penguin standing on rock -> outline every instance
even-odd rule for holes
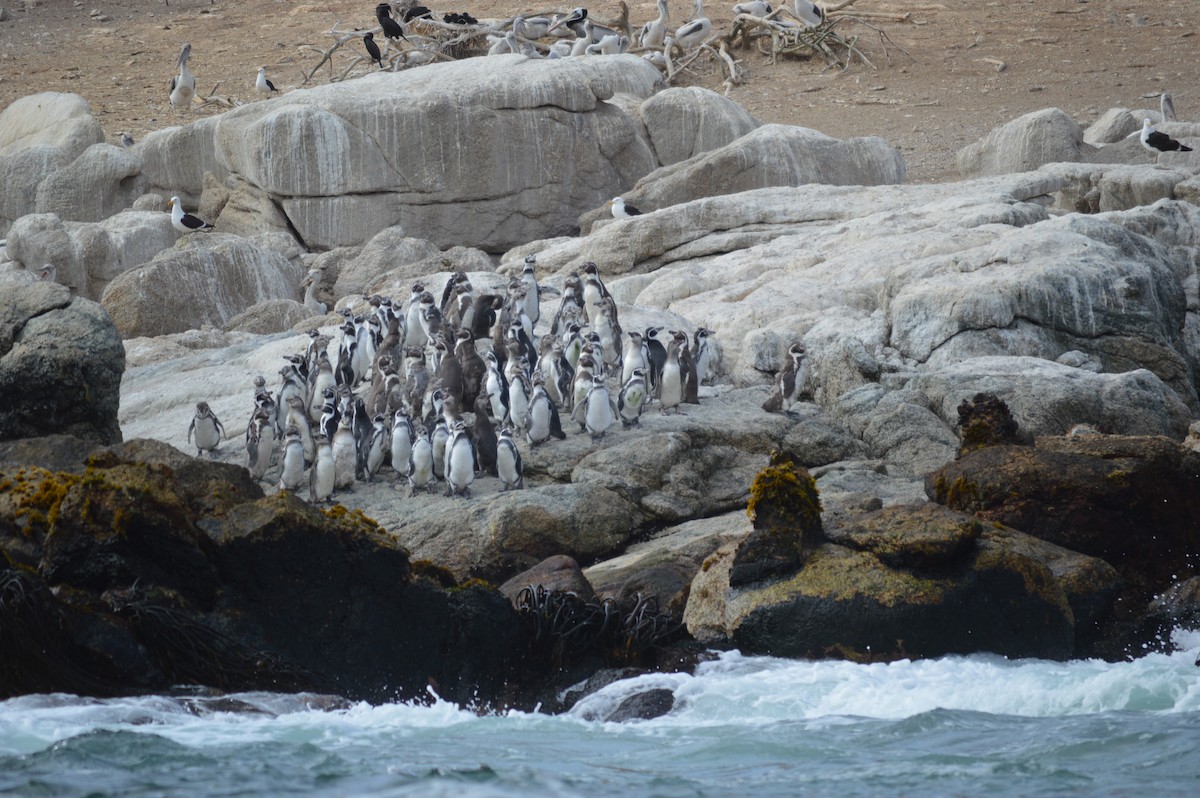
[[[587,396],[586,407],[584,414],[586,429],[594,443],[599,441],[613,425],[618,413],[616,406],[609,393],[602,375],[596,374],[593,378],[593,385]]]
[[[503,484],[503,491],[523,488],[523,465],[520,453],[513,438],[513,430],[506,426],[501,432],[497,442],[497,469],[498,475]]]
[[[336,466],[334,453],[329,440],[323,435],[318,435],[315,440],[316,446],[316,459],[310,472],[309,487],[309,503],[314,504],[322,503],[331,500],[334,491]]]
[[[762,405],[763,409],[769,412],[777,412],[790,413],[793,405],[798,401],[802,389],[807,379],[808,366],[805,358],[806,352],[804,345],[796,343],[789,347],[787,358],[783,367],[777,375],[775,388],[772,393]]]
[[[264,409],[257,409],[247,428],[246,442],[247,454],[247,467],[252,478],[256,480],[261,480],[270,464],[276,440],[274,427],[271,421],[269,412]]]
[[[196,406],[196,411],[188,429],[187,439],[190,444],[194,432],[198,457],[204,452],[208,452],[215,457],[215,452],[221,440],[226,435],[223,427],[206,402],[200,401]]]
[[[446,447],[445,462],[445,477],[447,484],[446,496],[458,495],[470,499],[470,485],[474,482],[475,470],[475,457],[473,445],[464,421],[459,419],[456,423]]]
[[[411,453],[411,464],[409,469],[408,478],[410,489],[410,497],[415,496],[418,488],[424,488],[427,492],[432,493],[436,482],[433,469],[433,447],[428,431],[423,425],[416,425],[417,436],[413,443]]]
[[[285,440],[281,468],[279,490],[296,492],[302,483],[305,465],[305,454],[300,429],[295,426],[288,426],[285,432]]]

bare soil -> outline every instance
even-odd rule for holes
[[[831,68],[821,58],[790,58],[775,64],[756,50],[737,50],[745,80],[727,94],[762,121],[804,125],[838,138],[878,134],[899,148],[905,157],[910,182],[939,182],[956,179],[955,152],[995,127],[1032,110],[1057,106],[1085,125],[1109,107],[1156,108],[1161,91],[1171,91],[1182,119],[1200,119],[1200,0],[858,0],[846,11],[860,13],[872,27],[840,23],[839,31],[860,36],[858,44],[876,68],[857,61],[845,69]],[[139,139],[146,132],[226,110],[217,100],[176,115],[168,102],[168,86],[182,42],[193,43],[191,66],[199,81],[199,94],[237,102],[256,101],[253,83],[259,65],[284,92],[300,85],[319,57],[302,46],[329,47],[331,26],[374,28],[374,0],[299,3],[269,0],[0,0],[8,13],[0,25],[0,108],[21,96],[46,90],[82,94],[111,136],[126,130]],[[467,11],[481,19],[554,9],[506,0],[425,0],[436,12]],[[721,89],[723,76],[715,63],[703,58],[676,83]],[[717,31],[730,30],[732,3],[710,3],[705,7]],[[656,15],[653,0],[633,0],[629,15],[634,29]],[[678,25],[692,14],[686,0],[671,0],[672,21]],[[346,69],[362,48],[350,47],[334,56],[335,71]],[[615,0],[589,8],[598,20],[617,15]],[[313,78],[317,84],[330,79],[327,68]]]

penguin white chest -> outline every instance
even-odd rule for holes
[[[342,425],[335,434],[332,445],[334,460],[334,479],[335,489],[344,489],[352,486],[355,478],[356,458],[355,440],[352,432],[347,426]]]
[[[680,367],[677,361],[668,360],[663,368],[660,386],[660,401],[663,410],[677,407],[682,401],[682,379]]]
[[[335,487],[335,465],[333,452],[330,444],[323,444],[318,447],[315,461],[310,476],[310,501],[315,503],[328,500],[333,494]]]
[[[601,437],[612,425],[614,420],[612,412],[611,404],[607,390],[594,387],[587,397],[586,428],[590,435],[594,437]]]
[[[302,443],[298,439],[288,443],[284,451],[280,482],[280,489],[294,491],[300,487],[303,478],[305,457]]]
[[[452,492],[458,494],[466,494],[467,489],[472,483],[474,479],[474,454],[469,438],[464,434],[456,435],[448,449],[446,460],[446,479]]]
[[[394,425],[392,434],[391,449],[392,467],[400,478],[408,477],[412,452],[412,442],[408,424],[397,421]]]
[[[211,416],[196,417],[194,434],[196,447],[202,451],[212,451],[216,449],[220,441],[220,436],[215,419]]]

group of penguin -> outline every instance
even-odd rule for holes
[[[307,476],[309,502],[322,503],[361,480],[374,481],[387,465],[412,495],[445,482],[445,495],[468,497],[477,472],[499,477],[505,491],[524,487],[520,438],[531,447],[566,437],[560,409],[595,443],[619,422],[625,428],[637,426],[646,407],[656,401],[662,413],[679,412],[683,403],[699,403],[698,388],[712,363],[711,330],[701,327],[692,335],[655,326],[626,333],[620,328],[616,303],[604,285],[595,262],[565,280],[558,309],[545,334],[535,337],[543,291],[535,276],[536,259],[531,255],[501,293],[477,292],[464,272],[456,272],[445,282],[440,301],[420,283],[414,284],[406,309],[383,296],[366,297],[361,315],[344,308],[339,340],[311,329],[307,352],[287,355],[278,389],[270,391],[261,375],[254,380],[254,405],[245,435],[248,470],[259,481],[277,457],[280,464],[279,489],[299,492]],[[213,452],[226,434],[207,402],[199,402],[187,434],[199,453]]]

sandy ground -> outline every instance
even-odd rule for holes
[[[1200,0],[857,0],[850,10],[861,12],[875,29],[846,22],[838,30],[861,36],[857,42],[876,68],[855,61],[846,71],[828,67],[822,59],[790,58],[773,65],[768,57],[752,50],[738,52],[745,80],[728,93],[762,121],[804,125],[837,137],[880,135],[903,151],[911,183],[955,180],[954,153],[996,126],[1032,110],[1057,106],[1085,125],[1109,107],[1156,108],[1159,92],[1171,91],[1182,119],[1200,119]],[[6,19],[0,22],[0,107],[23,95],[44,91],[75,92],[85,97],[110,135],[125,130],[139,137],[152,130],[222,111],[227,106],[215,101],[176,116],[166,97],[181,43],[192,42],[192,65],[201,93],[241,103],[257,100],[251,84],[260,65],[283,91],[301,86],[318,57],[304,45],[325,48],[332,42],[331,26],[366,29],[375,26],[373,0],[301,3],[263,0],[0,0]],[[481,19],[556,10],[507,0],[425,3],[439,13],[466,10]],[[722,75],[714,63],[702,59],[676,83],[721,89]],[[730,3],[708,3],[707,11],[718,31],[728,31],[733,16]],[[629,15],[635,29],[656,15],[652,0],[633,0]],[[335,70],[343,72],[362,49],[353,46],[335,57]],[[617,3],[609,0],[588,10],[597,20],[616,15]],[[692,15],[684,0],[671,0],[672,20],[678,24]],[[327,82],[330,71],[322,69],[314,81]],[[349,74],[368,71],[365,61]]]

